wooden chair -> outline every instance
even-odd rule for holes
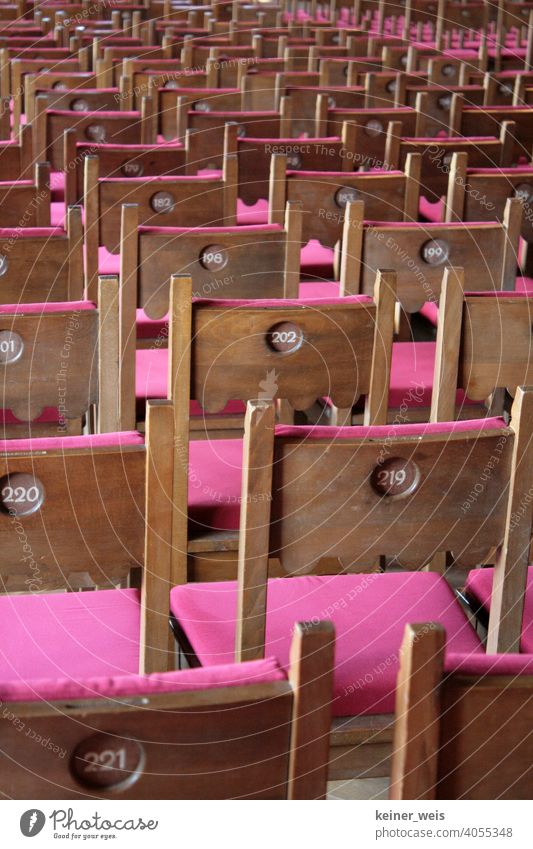
[[[317,171],[352,172],[358,166],[358,156],[355,146],[355,137],[354,128],[348,124],[343,125],[341,136],[332,138],[312,138],[298,139],[286,137],[240,137],[238,123],[228,127],[228,152],[236,154],[238,158],[239,180],[239,198],[250,206],[262,198],[268,198],[272,155],[282,155],[287,157],[287,167],[292,171]],[[255,124],[251,128],[255,133]]]
[[[391,772],[390,798],[395,800],[478,799],[531,799],[531,751],[530,709],[533,692],[533,663],[531,655],[499,655],[471,656],[455,653],[445,658],[444,649],[446,634],[437,622],[407,625],[400,653],[400,667],[396,696],[396,713]]]
[[[273,171],[271,177],[272,204],[269,213],[271,223],[280,223],[286,203],[301,203],[303,210],[303,244],[315,238],[325,245],[333,247],[341,237],[347,203],[356,200],[364,200],[367,217],[373,220],[414,222],[418,219],[420,161],[415,155],[407,158],[405,172],[385,171],[361,172],[341,172],[321,171],[317,172],[287,171],[287,158],[277,154],[273,159]]]
[[[284,98],[279,112],[214,112],[188,112],[187,131],[190,136],[189,145],[191,149],[190,162],[190,169],[220,168],[224,149],[227,127],[233,128],[233,135],[240,137],[248,136],[267,139],[290,137],[292,129],[289,112]],[[180,139],[184,137],[180,129],[178,135]]]
[[[150,101],[146,100],[142,112],[113,111],[109,112],[79,112],[71,110],[48,110],[48,100],[46,96],[37,96],[35,103],[36,112],[33,124],[33,133],[34,155],[37,161],[50,161],[53,171],[62,171],[64,159],[63,141],[65,130],[74,129],[77,141],[88,141],[100,144],[107,142],[117,144],[153,144],[156,140],[156,133]],[[74,101],[83,99],[76,96]]]
[[[153,326],[152,335],[157,337],[165,324],[169,309],[170,281],[173,274],[190,275],[194,297],[216,299],[265,299],[298,298],[301,239],[301,209],[287,205],[284,225],[257,225],[233,227],[200,227],[196,228],[138,227],[138,209],[134,204],[123,207],[121,223],[121,269],[122,291],[132,297],[134,307],[140,308],[151,321],[138,328],[147,331]],[[166,333],[160,344],[166,345]]]
[[[29,227],[0,229],[0,273],[2,281],[0,304],[46,303],[53,301],[80,301],[83,296],[83,233],[80,207],[68,208],[66,219],[66,231],[59,228],[41,227],[37,228]],[[7,195],[8,203],[12,199]]]
[[[389,122],[385,156],[386,166],[396,169],[404,169],[408,153],[421,154],[421,195],[433,203],[439,201],[448,191],[451,162],[454,153],[466,153],[471,168],[507,168],[511,166],[512,148],[512,122],[504,122],[499,137],[478,137],[470,139],[456,138],[440,138],[432,140],[402,137],[402,131],[400,122]]]
[[[94,291],[98,267],[98,248],[100,244],[112,253],[119,251],[121,207],[125,203],[136,203],[139,209],[139,223],[143,225],[176,227],[231,226],[235,225],[238,180],[236,157],[225,157],[222,176],[184,176],[120,178],[99,178],[98,157],[86,156],[85,162],[84,198],[87,292]]]
[[[27,434],[34,436],[53,436],[80,433],[83,416],[86,420],[86,431],[110,432],[125,429],[126,414],[124,407],[122,386],[125,374],[120,362],[128,341],[135,333],[134,317],[129,317],[122,306],[123,296],[116,278],[105,279],[100,287],[98,304],[82,300],[6,304],[0,307],[1,342],[0,347],[1,367],[4,374],[0,407],[2,411],[2,432],[4,438],[25,438]],[[45,247],[44,253],[57,261],[59,250],[53,244]],[[79,277],[76,281],[78,288],[81,282]]]
[[[0,182],[7,182],[19,179],[22,180],[32,176],[33,169],[32,140],[31,126],[28,126],[23,128],[17,139],[10,139],[4,142],[0,143]]]
[[[397,277],[397,297],[404,311],[411,313],[419,311],[427,301],[439,303],[443,269],[449,265],[464,267],[466,284],[470,292],[483,291],[514,290],[515,284],[518,247],[522,213],[522,204],[518,198],[508,198],[502,222],[474,222],[434,224],[430,223],[365,221],[365,203],[361,201],[348,202],[346,208],[341,259],[341,294],[371,294],[376,273],[379,268],[393,269]]]
[[[30,179],[20,180],[0,184],[0,227],[5,228],[39,227],[50,227],[51,220],[50,167],[47,162],[40,162],[35,165],[35,181]]]
[[[3,713],[0,725],[3,759],[8,768],[2,770],[1,791],[11,798],[55,798],[59,789],[67,799],[243,799],[325,799],[326,789],[334,635],[327,621],[315,625],[295,625],[290,667],[286,675],[274,659],[211,670],[191,670],[141,677],[134,675],[74,681],[64,679],[33,682],[4,682],[0,685]],[[57,741],[57,751],[34,745],[37,738]],[[32,733],[21,735],[18,729],[27,726]]]
[[[513,160],[518,161],[520,157],[530,156],[533,140],[533,111],[527,106],[513,106],[509,107],[493,106],[473,106],[464,107],[462,96],[455,94],[452,99],[452,104],[450,118],[450,134],[454,136],[496,135],[504,121],[512,121],[515,125],[513,135]]]
[[[146,440],[136,431],[49,439],[15,440],[1,443],[2,485],[1,489],[3,557],[0,571],[4,595],[0,597],[2,609],[2,681],[61,677],[73,682],[95,677],[166,671],[173,667],[168,628],[168,577],[172,473],[172,411],[168,403],[148,405]],[[31,550],[27,561],[21,561],[19,536],[13,534],[13,518]],[[141,572],[139,589],[108,589],[127,584],[134,569]],[[69,593],[56,590],[95,590]]]
[[[413,621],[437,621],[447,630],[447,651],[483,657],[483,646],[445,578],[433,571],[418,571],[441,551],[452,551],[456,562],[482,563],[491,547],[503,543],[504,556],[498,566],[498,602],[491,611],[487,653],[516,651],[519,642],[526,569],[532,522],[531,506],[521,526],[512,530],[511,517],[529,489],[533,447],[528,430],[533,410],[533,393],[518,389],[510,428],[501,418],[462,423],[388,426],[384,429],[275,427],[272,402],[259,401],[248,404],[243,464],[238,582],[175,586],[171,593],[171,608],[179,641],[192,663],[211,666],[234,656],[241,661],[260,657],[276,645],[278,657],[287,657],[290,621],[317,618],[320,610],[331,616],[336,632],[333,714],[338,718],[333,728],[329,779],[356,774],[386,775],[399,650],[405,625]],[[479,481],[479,473],[498,449],[502,459],[480,493],[474,510],[465,514],[460,507],[465,496]],[[384,554],[414,570],[359,573]],[[269,560],[278,566],[269,572]]]
[[[75,129],[65,130],[63,146],[64,156],[63,170],[65,177],[65,203],[70,206],[83,198],[84,164],[86,156],[97,156],[99,163],[99,176],[103,178],[122,178],[160,176],[175,176],[188,173],[188,160],[190,153],[190,146],[188,136],[185,145],[177,144],[98,144],[90,142],[77,141]]]
[[[523,205],[523,211],[520,235],[529,246],[533,241],[533,217],[531,213],[531,198],[533,194],[533,168],[529,166],[522,166],[515,168],[469,169],[466,155],[459,153],[452,157],[449,187],[446,203],[446,221],[468,220],[486,221],[503,220],[507,203],[510,198],[519,198]],[[526,257],[526,273],[531,260]]]
[[[192,119],[196,114],[228,112],[240,112],[242,104],[242,95],[240,89],[230,88],[223,89],[193,88],[171,88],[158,89],[159,131],[165,140],[177,139],[182,141],[188,128],[194,129]]]
[[[189,443],[189,415],[191,399],[198,402],[200,418],[205,415],[204,430],[210,423],[207,413],[220,413],[231,399],[245,400],[256,394],[289,402],[290,412],[282,405],[282,415],[291,421],[295,410],[304,410],[326,394],[341,411],[350,408],[359,396],[366,396],[366,422],[385,422],[394,308],[393,281],[386,276],[378,281],[377,301],[364,297],[313,301],[196,301],[190,306],[192,286],[189,278],[174,279],[171,291],[171,308],[168,394],[173,399],[176,418],[175,477],[175,551],[174,582],[185,581],[189,570],[196,580],[208,579],[222,580],[235,575],[242,440],[230,439]],[[190,515],[189,542],[187,546],[187,516]],[[184,474],[189,461],[192,476]]]

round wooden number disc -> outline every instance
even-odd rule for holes
[[[442,239],[428,240],[422,247],[422,251],[421,252],[423,260],[430,265],[440,265],[448,259],[449,255],[449,247],[446,241]]]
[[[18,333],[5,330],[0,332],[0,364],[4,365],[16,362],[22,355],[24,348],[24,344],[22,339]]]
[[[529,203],[533,194],[533,184],[523,183],[516,186],[515,193],[515,197],[519,198],[525,203]]]
[[[370,136],[376,136],[380,134],[383,130],[383,125],[379,120],[372,119],[366,123],[365,128],[365,133]]]
[[[414,462],[403,458],[395,457],[387,460],[377,465],[373,471],[371,477],[371,485],[380,496],[395,497],[405,496],[412,493],[418,486],[420,475],[418,468]]]
[[[154,194],[150,201],[152,209],[157,213],[167,213],[173,210],[175,204],[173,196],[168,192],[161,191]]]
[[[38,478],[26,473],[17,473],[4,476],[0,480],[0,504],[2,511],[18,517],[30,515],[35,512],[42,506],[45,496],[44,486]]]
[[[142,772],[144,765],[144,752],[140,744],[135,741],[104,734],[96,734],[82,741],[75,750],[71,758],[70,767],[73,775],[80,783],[98,788],[117,789],[130,785],[136,781]]]
[[[93,124],[88,126],[85,131],[85,135],[89,140],[101,143],[105,142],[106,138],[106,132],[104,127],[100,125]]]
[[[85,99],[79,98],[72,101],[70,107],[71,111],[85,112],[89,111],[89,104]]]
[[[130,161],[124,163],[121,169],[122,175],[126,177],[139,177],[143,175],[144,167],[141,162]]]
[[[276,352],[285,353],[296,351],[301,345],[303,341],[303,334],[300,328],[292,322],[281,322],[271,327],[267,334],[267,342],[269,347]]]
[[[226,265],[228,261],[228,254],[224,247],[220,245],[209,245],[202,250],[200,256],[200,263],[207,270],[216,272],[223,269]]]
[[[341,187],[335,194],[335,202],[337,206],[341,208],[345,208],[348,202],[353,202],[357,200],[358,194],[354,188],[350,187]]]

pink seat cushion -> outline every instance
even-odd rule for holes
[[[64,201],[56,202],[58,201],[52,201],[51,206],[51,220],[50,222],[52,227],[58,227],[65,228],[66,210]]]
[[[398,409],[405,405],[409,408],[430,406],[431,402],[436,345],[432,342],[400,342],[393,345],[393,351],[389,403],[391,408]],[[456,396],[456,404],[459,408],[465,403],[474,403],[467,400],[463,391],[459,389]]]
[[[339,297],[339,284],[334,281],[326,281],[318,282],[300,282],[299,293],[301,298],[310,299],[329,299],[333,297]]]
[[[65,196],[65,173],[60,171],[61,172],[51,172],[50,177],[50,186],[52,194],[52,200],[55,202],[59,202],[64,204]]]
[[[136,350],[136,396],[138,401],[153,398],[167,398],[168,378],[168,348],[152,348]],[[245,404],[239,400],[231,400],[220,412],[213,415],[245,415]],[[205,414],[199,402],[193,399],[190,406],[190,415],[209,418],[210,414]]]
[[[140,594],[136,589],[121,590],[102,590],[91,592],[14,595],[0,596],[0,680],[4,682],[48,678],[85,678],[134,674],[138,673],[140,621]]]
[[[421,308],[420,312],[429,322],[435,326],[439,325],[438,324],[439,311],[436,303],[432,301],[426,301]]]
[[[243,444],[241,439],[191,440],[189,447],[188,495],[190,530],[190,535],[196,536],[210,530],[239,530],[242,468],[242,456]]]
[[[143,309],[137,309],[136,316],[137,339],[161,339],[161,345],[168,337],[168,323],[169,317],[168,313],[163,319],[152,319],[147,316]]]
[[[428,221],[435,223],[439,223],[443,221],[444,217],[444,201],[442,198],[437,202],[432,202],[424,196],[420,197],[419,209],[421,216]]]
[[[44,424],[59,423],[59,416],[58,409],[53,407],[45,407],[42,411],[40,416],[33,420],[32,424]],[[2,409],[0,411],[0,427],[11,425],[25,425],[28,423],[22,421],[14,416],[14,415],[10,410]]]
[[[399,651],[405,626],[409,622],[439,622],[446,628],[448,650],[465,654],[482,652],[482,645],[446,580],[434,573],[402,572],[270,579],[268,583],[266,654],[276,656],[283,668],[288,669],[291,634],[295,622],[329,619],[334,623],[336,638],[333,712],[337,716],[393,712]],[[233,582],[182,585],[171,590],[171,610],[201,664],[207,666],[232,662],[234,649],[237,584]]]
[[[119,274],[120,270],[120,254],[111,254],[106,248],[101,246],[98,250],[98,270],[100,274]]]
[[[333,263],[334,257],[334,253],[332,249],[323,245],[316,240],[312,240],[303,247],[301,253],[301,272],[302,276],[317,278],[319,281],[332,279],[334,275]]]
[[[268,658],[263,660],[206,668],[197,668],[142,676],[133,674],[125,676],[103,677],[93,677],[82,680],[71,680],[67,678],[41,678],[29,681],[25,680],[0,681],[0,702],[36,701],[41,700],[49,702],[103,697],[114,699],[130,696],[151,696],[167,693],[180,693],[210,689],[269,683],[286,680],[286,676],[275,658]]]
[[[529,295],[533,295],[533,278],[529,277],[521,276],[517,276],[516,281],[515,288],[517,292]]]
[[[252,205],[245,204],[242,200],[238,199],[237,204],[237,225],[267,224],[268,220],[268,201],[262,198]]]
[[[490,610],[494,570],[490,568],[474,569],[469,573],[465,587],[466,594],[475,600],[487,614]],[[533,654],[533,566],[529,566],[528,572],[522,628],[521,643],[520,647],[522,652]]]

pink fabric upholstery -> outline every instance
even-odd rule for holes
[[[96,308],[95,304],[89,301],[76,301],[70,302],[52,302],[27,304],[21,303],[16,304],[0,305],[0,315],[41,314],[84,311],[95,310]]]
[[[477,602],[487,614],[490,610],[494,570],[490,568],[472,570],[468,575],[465,587],[466,594]],[[528,571],[521,639],[520,651],[533,655],[533,566],[529,566]]]
[[[339,283],[332,281],[324,281],[320,282],[301,282],[299,288],[300,299],[319,299],[328,300],[339,297]]]
[[[136,350],[136,398],[141,401],[150,398],[166,398],[168,393],[168,349],[164,348],[149,348]],[[228,415],[233,414],[244,414],[245,407],[242,401],[232,399],[220,413]],[[193,400],[190,406],[190,416],[210,416],[204,413],[199,401]]]
[[[145,313],[143,309],[136,309],[137,339],[148,339],[165,338],[168,334],[168,329],[169,313],[162,319],[150,319]]]
[[[140,594],[135,589],[71,593],[31,594],[0,596],[0,681],[9,682],[48,678],[54,679],[65,678],[77,680],[94,677],[136,674],[139,670]]]
[[[446,659],[445,668],[447,672],[460,672],[466,675],[480,676],[487,675],[533,675],[533,654],[507,654],[493,655],[481,654],[463,655],[450,653]]]
[[[119,447],[145,444],[142,435],[135,431],[125,431],[123,432],[76,436],[0,440],[0,453],[56,451],[66,451],[76,449],[95,449],[107,447]]]
[[[0,242],[4,242],[12,238],[19,239],[41,238],[45,238],[49,239],[53,237],[60,236],[65,237],[67,233],[60,227],[44,227],[40,228],[26,227],[18,228],[0,228]]]
[[[401,424],[390,424],[379,426],[307,426],[277,425],[275,432],[277,437],[305,439],[367,439],[380,440],[404,436],[422,436],[430,434],[444,434],[482,430],[487,431],[505,428],[505,422],[503,418],[497,417],[490,418],[444,422]]]
[[[262,225],[268,223],[268,201],[265,199],[260,199],[256,204],[249,206],[245,204],[242,200],[238,199],[237,204],[237,223],[240,225]]]
[[[229,440],[200,439],[191,441],[189,445],[188,501],[189,505],[190,532],[193,537],[208,530],[239,530],[240,512],[243,443],[241,439]]]
[[[428,221],[432,223],[440,223],[443,221],[444,213],[444,200],[442,199],[435,203],[428,200],[425,196],[420,196],[419,208],[420,214]]]
[[[400,408],[405,405],[410,408],[427,406],[431,404],[434,365],[436,346],[434,342],[402,342],[393,344],[389,405],[393,408]],[[461,406],[466,400],[463,391],[458,390],[456,400],[456,405]]]
[[[65,224],[66,214],[65,205],[63,201],[59,202],[52,201],[51,206],[51,213],[50,211],[51,219],[50,218],[52,227],[57,227],[64,228]]]
[[[333,269],[334,253],[332,249],[324,246],[317,240],[311,240],[307,245],[303,246],[301,253],[301,274],[310,277],[314,277],[320,280],[331,280],[333,277]]]
[[[268,683],[286,680],[286,676],[274,657],[263,660],[205,668],[197,668],[142,676],[133,674],[125,676],[103,677],[88,678],[84,680],[64,678],[4,681],[0,681],[0,702],[36,701],[41,700],[46,702],[85,699],[102,697],[119,700],[128,696],[153,696],[166,693],[180,693],[192,691]]]
[[[533,278],[529,277],[518,276],[516,279],[516,291],[522,294],[533,295]]]
[[[291,634],[295,622],[331,619],[335,627],[336,641],[333,713],[337,716],[393,712],[399,651],[407,622],[440,622],[446,629],[448,650],[466,654],[482,652],[482,645],[445,579],[433,573],[403,572],[324,576],[311,576],[271,579],[268,583],[266,655],[275,654],[284,669],[288,666]],[[171,610],[203,666],[230,663],[234,652],[237,583],[233,581],[207,584],[191,584],[174,587],[171,592]]]
[[[100,246],[98,249],[98,270],[100,274],[120,274],[120,254],[112,254],[104,247]]]
[[[426,301],[423,305],[420,310],[421,315],[422,315],[435,326],[439,325],[438,324],[439,311],[436,303],[432,301]]]
[[[52,194],[52,200],[56,202],[64,202],[65,182],[65,176],[64,172],[60,171],[58,172],[51,172],[50,177],[50,186]]]

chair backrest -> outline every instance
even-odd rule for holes
[[[0,227],[4,228],[41,227],[50,227],[51,217],[51,197],[49,181],[50,177],[50,165],[46,162],[40,162],[35,165],[35,182],[31,179],[19,180],[15,182],[0,183]]]
[[[426,301],[439,301],[444,266],[452,265],[464,267],[466,285],[470,291],[514,290],[522,208],[520,200],[514,198],[507,201],[504,222],[427,224],[414,222],[390,223],[364,220],[365,204],[361,201],[348,204],[344,223],[341,262],[341,287],[344,294],[371,293],[377,268],[387,268],[395,271],[397,276],[397,297],[404,310],[411,313],[417,312]]]
[[[421,194],[432,202],[436,202],[447,193],[449,184],[448,180],[453,153],[465,153],[472,168],[507,168],[511,166],[512,144],[512,124],[506,121],[502,126],[499,138],[489,137],[428,139],[402,138],[401,123],[391,122],[389,126],[385,161],[389,167],[404,169],[406,158],[409,153],[418,153],[421,157]]]
[[[28,592],[28,581],[40,591],[92,589],[125,583],[135,568],[142,567],[141,634],[140,671],[165,671],[171,667],[168,649],[168,596],[173,432],[171,407],[165,402],[148,402],[146,440],[135,431],[89,436],[5,441],[0,444],[0,498],[3,517],[0,528],[4,556],[0,570],[4,592]],[[21,560],[19,535],[12,532],[15,521],[31,547],[30,563]]]
[[[325,799],[328,768],[334,636],[330,622],[295,624],[290,666],[286,674],[274,658],[252,663],[186,670],[145,677],[135,676],[74,682],[68,681],[13,682],[0,687],[3,710],[0,725],[3,764],[0,789],[11,798],[53,798],[60,786],[65,799],[236,799]],[[57,741],[57,750],[35,744],[35,739]],[[21,735],[18,728],[28,726],[32,735]]]
[[[512,654],[500,655],[491,654],[474,656],[451,654],[444,658],[445,631],[438,623],[407,624],[401,650],[396,699],[396,712],[391,773],[390,798],[395,800],[476,799],[531,799],[533,744],[531,736],[531,705],[533,698],[533,659],[531,655]]]
[[[341,409],[350,408],[360,396],[366,396],[365,421],[369,423],[386,423],[395,306],[394,275],[385,272],[378,275],[375,301],[365,296],[315,300],[244,301],[204,300],[191,303],[191,278],[172,278],[171,290],[169,365],[169,396],[174,402],[176,448],[175,452],[174,531],[174,554],[173,583],[183,583],[186,575],[187,462],[189,437],[189,399],[197,400],[207,413],[220,412],[230,400],[260,397],[284,400],[297,410],[306,410],[320,397],[327,396]]]
[[[194,126],[190,123],[196,112],[203,114],[213,112],[240,112],[242,104],[242,94],[240,89],[176,88],[160,88],[158,92],[159,110],[159,131],[165,140],[183,139],[188,128]],[[222,121],[222,126],[226,122]]]
[[[446,220],[483,221],[503,220],[509,198],[518,198],[522,201],[523,209],[520,234],[525,241],[533,243],[533,166],[522,166],[514,168],[468,168],[467,155],[462,152],[452,155],[448,193],[446,201]]]
[[[67,231],[57,228],[44,227],[40,228],[0,229],[0,274],[2,282],[0,304],[46,303],[52,301],[80,300],[83,296],[83,233],[80,207],[72,207],[67,210]]]
[[[514,397],[518,386],[527,386],[533,383],[533,354],[531,346],[531,329],[533,322],[533,297],[513,292],[481,292],[464,294],[464,277],[462,269],[454,269],[445,276],[441,296],[432,407],[432,421],[454,419],[456,389],[460,387],[471,400],[483,401],[499,389],[505,389]]]
[[[515,161],[522,156],[530,156],[533,143],[533,111],[527,105],[506,107],[498,106],[473,106],[464,107],[462,96],[454,93],[450,119],[450,131],[452,135],[472,136],[477,135],[496,135],[504,121],[512,121],[515,125],[513,136]]]
[[[350,172],[358,166],[358,158],[355,146],[355,137],[354,128],[348,124],[343,125],[341,137],[329,138],[312,138],[298,139],[285,137],[239,137],[238,125],[229,126],[228,136],[229,152],[237,154],[239,173],[239,198],[249,205],[262,198],[268,198],[272,155],[283,155],[287,157],[287,166],[290,170]],[[256,127],[252,125],[251,129],[254,133]]]
[[[420,159],[415,155],[408,157],[405,171],[339,172],[322,171],[318,172],[287,171],[287,157],[275,155],[273,159],[273,172],[271,176],[272,200],[269,212],[271,222],[277,222],[281,219],[286,203],[301,203],[303,211],[303,244],[312,239],[318,239],[323,245],[334,246],[341,238],[347,204],[351,201],[362,200],[369,219],[384,221],[418,221]]]
[[[250,299],[256,298],[269,299],[298,298],[301,239],[301,209],[288,206],[284,225],[257,225],[233,227],[204,227],[194,228],[138,227],[138,209],[129,204],[123,211],[121,225],[121,269],[123,298],[126,290],[140,308],[152,319],[161,319],[168,313],[170,298],[170,278],[174,274],[191,276],[193,296],[197,298]]]
[[[70,110],[48,110],[48,98],[44,95],[39,95],[35,101],[36,114],[33,124],[33,133],[34,155],[37,161],[50,161],[53,171],[59,171],[63,169],[64,153],[63,144],[65,131],[71,129],[75,132],[77,141],[88,141],[100,144],[107,142],[114,144],[145,144],[154,143],[156,139],[155,126],[151,109],[151,102],[148,98],[143,102],[144,108],[139,112],[116,111],[106,112],[79,112]],[[83,95],[77,96],[73,100],[83,101]]]
[[[6,182],[21,179],[27,179],[33,177],[32,133],[30,125],[22,128],[17,140],[10,139],[0,143],[0,182]]]
[[[85,163],[84,199],[86,247],[87,292],[91,293],[96,285],[98,246],[102,245],[112,252],[118,252],[120,243],[120,221],[122,204],[133,203],[138,205],[140,225],[155,226],[159,224],[175,227],[234,226],[236,217],[238,180],[236,156],[225,156],[222,176],[198,176],[115,178],[99,178],[98,157],[86,156]]]
[[[20,422],[32,422],[47,410],[55,410],[57,434],[68,433],[68,422],[87,414],[94,404],[95,420],[99,432],[119,431],[123,426],[124,412],[121,407],[122,372],[120,362],[120,346],[126,344],[124,339],[134,334],[134,317],[125,317],[122,308],[122,296],[117,279],[111,277],[100,280],[98,307],[88,300],[40,303],[17,303],[0,306],[0,365],[3,374],[1,408],[12,412]]]
[[[533,451],[529,428],[533,411],[533,391],[517,390],[512,426],[507,427],[502,418],[423,425],[391,425],[381,428],[275,427],[273,402],[248,402],[245,427],[239,547],[238,658],[243,659],[261,658],[264,648],[257,636],[263,634],[269,559],[281,560],[281,574],[289,577],[322,570],[328,573],[369,568],[382,554],[414,568],[425,566],[439,552],[452,552],[456,562],[474,565],[485,562],[490,548],[502,545],[503,554],[496,568],[488,638],[488,651],[518,651],[533,517],[533,502],[529,496]],[[515,526],[509,519],[525,498],[527,503],[523,522]],[[497,454],[500,462],[492,464],[492,472],[479,491],[479,474]],[[468,511],[461,509],[466,495],[473,491],[479,494],[474,506]]]
[[[65,130],[63,148],[64,152],[65,196],[66,204],[74,204],[83,198],[84,162],[86,156],[98,156],[100,177],[120,177],[127,178],[147,176],[173,176],[187,173],[189,148],[188,139],[186,145],[176,144],[97,144],[89,142],[80,142],[76,140],[76,130]]]

